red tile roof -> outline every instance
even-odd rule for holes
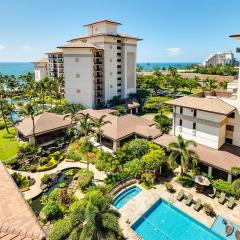
[[[224,171],[227,172],[233,167],[240,167],[240,148],[236,146],[227,144],[224,144],[219,150],[213,149],[203,145],[199,144],[198,144],[196,148],[193,149],[198,153],[200,159],[199,160],[207,165],[211,166]],[[177,137],[164,134],[165,135],[163,135],[152,141],[155,143],[162,146],[167,147],[169,143],[177,141]]]
[[[24,199],[21,193],[5,167],[0,160],[0,240],[8,240],[12,239],[17,240],[26,240],[30,239],[35,240],[41,240],[46,239],[46,236],[33,212],[26,201]]]

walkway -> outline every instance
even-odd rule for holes
[[[31,186],[29,191],[23,192],[23,197],[27,200],[31,199],[39,195],[42,191],[40,187],[41,183],[41,179],[43,175],[48,174],[57,173],[55,172],[60,171],[71,168],[86,168],[88,164],[81,162],[69,162],[65,160],[60,163],[59,163],[57,167],[51,170],[42,172],[31,173],[23,171],[18,171],[10,169],[8,169],[8,171],[11,175],[13,172],[17,172],[26,176],[30,176],[30,177],[35,179],[35,184]],[[97,170],[94,165],[90,164],[89,168],[94,174],[94,182],[97,183],[102,183],[105,178],[106,178],[106,174],[103,172]]]

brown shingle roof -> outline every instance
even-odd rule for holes
[[[48,63],[48,59],[46,58],[41,58],[41,59],[31,62],[34,63],[46,63],[47,64]]]
[[[63,48],[61,49],[68,48],[90,48],[99,49],[103,49],[93,44],[87,43],[81,41],[77,41],[75,42],[71,42],[64,45],[57,47],[59,48]]]
[[[35,216],[31,209],[25,201],[21,193],[13,180],[0,160],[0,240],[6,240],[15,239],[13,240],[22,239],[26,240],[29,239],[38,240],[45,239],[46,235],[42,229]]]
[[[50,132],[59,129],[66,128],[71,125],[71,120],[68,118],[64,119],[63,115],[54,114],[54,113],[45,112],[34,117],[35,123],[35,134],[38,135],[48,132]],[[22,120],[22,121],[15,125],[15,128],[20,132],[26,137],[33,135],[33,128],[32,121],[31,117],[29,117]]]
[[[95,22],[83,25],[83,27],[85,27],[91,25],[98,24],[96,23],[106,22],[118,25],[123,25],[120,23],[112,20],[106,19],[101,19],[103,20],[99,20]]]
[[[110,113],[114,112],[114,111],[110,109],[96,110],[91,109],[87,109],[80,112],[86,113],[84,114],[89,113],[92,118],[99,118],[103,115],[107,115],[106,116],[105,120],[111,122],[111,124],[109,123],[105,125],[101,128],[104,136],[109,138],[113,140],[118,140],[123,139],[133,134],[137,134],[142,136],[146,138],[155,138],[161,135],[162,134],[155,126],[154,122],[148,120],[131,114],[124,115],[122,116],[117,116]]]
[[[191,148],[196,151],[200,159],[199,160],[204,163],[208,165],[222,170],[226,172],[228,172],[233,167],[240,167],[240,148],[236,146],[227,144],[224,144],[219,150],[213,149],[203,145],[199,144],[197,144],[197,148]],[[177,138],[177,137],[165,134],[160,137],[152,141],[155,143],[166,147],[167,147],[169,143],[174,142],[176,142]]]
[[[187,96],[184,97],[179,98],[169,101],[167,101],[166,104],[174,106],[178,106],[183,107],[200,110],[214,113],[218,114],[227,115],[236,109],[234,107],[218,98],[202,98]]]

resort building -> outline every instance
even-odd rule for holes
[[[114,151],[121,147],[124,142],[129,140],[132,138],[139,137],[151,140],[157,138],[163,134],[156,128],[155,123],[151,121],[135,115],[128,114],[121,116],[117,116],[113,114],[117,111],[116,110],[110,109],[95,110],[91,109],[88,109],[80,111],[85,114],[88,113],[92,119],[99,119],[101,116],[106,115],[105,121],[109,121],[111,123],[108,123],[101,128],[102,134],[101,143],[105,145],[110,148]]]
[[[137,45],[138,37],[118,33],[118,27],[121,23],[109,20],[103,20],[85,25],[87,29],[87,35],[76,37],[69,40],[67,44],[59,45],[59,50],[53,51],[48,53],[48,76],[53,78],[64,76],[65,84],[65,95],[68,101],[70,102],[83,104],[85,108],[103,108],[114,96],[118,96],[122,99],[126,99],[130,93],[136,93],[136,65]]]
[[[163,146],[168,146],[169,143],[175,141],[177,136],[181,135],[184,139],[193,140],[198,144],[195,150],[199,156],[199,161],[206,167],[207,165],[207,171],[210,176],[221,175],[224,179],[224,175],[231,183],[232,179],[230,172],[232,167],[240,167],[240,73],[239,75],[237,89],[233,88],[228,91],[224,90],[218,90],[211,92],[202,92],[183,97],[166,102],[169,105],[173,107],[173,125],[172,136],[164,135],[155,140],[156,143]],[[240,34],[231,36],[240,39]]]
[[[49,77],[54,79],[62,77],[63,79],[64,75],[64,66],[63,51],[60,49],[56,49],[58,50],[51,51],[47,53],[48,57],[48,61]]]
[[[43,58],[34,62],[32,62],[34,65],[34,69],[35,81],[37,81],[37,82],[43,79],[48,76],[49,76],[49,75],[48,59],[47,58]]]
[[[211,66],[216,67],[218,65],[233,64],[235,62],[234,55],[232,52],[220,52],[218,53],[212,54],[207,58],[205,60],[202,64],[204,66]]]
[[[19,138],[29,142],[30,144],[42,146],[47,146],[52,144],[58,140],[59,139],[63,139],[66,137],[66,133],[67,129],[71,126],[71,120],[68,118],[64,118],[64,116],[62,115],[55,114],[53,113],[45,112],[34,117],[34,125],[31,117],[26,118],[16,124],[15,126]]]
[[[19,239],[24,240],[44,240],[48,238],[45,233],[38,222],[38,221],[33,212],[24,198],[14,181],[1,161],[0,162],[0,191],[1,195],[0,200],[0,239],[3,240]]]

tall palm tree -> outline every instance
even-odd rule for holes
[[[10,134],[10,132],[8,126],[7,117],[8,117],[10,113],[8,107],[8,103],[5,101],[0,99],[0,107],[1,115],[3,119],[4,125],[8,134]]]
[[[58,86],[56,80],[52,79],[49,79],[48,83],[47,84],[47,89],[49,90],[47,90],[50,96],[51,105],[51,109],[52,109],[53,101],[53,97],[57,95],[58,90]]]
[[[99,140],[101,152],[102,150],[102,134],[103,132],[101,128],[105,125],[109,123],[111,124],[111,122],[110,121],[106,121],[104,120],[107,116],[108,115],[103,115],[98,119],[94,120],[94,127],[98,128],[97,129],[97,136],[99,136]]]
[[[87,168],[89,171],[89,159],[88,155],[89,151],[89,144],[90,146],[89,137],[90,133],[94,132],[93,131],[94,126],[94,122],[90,116],[90,114],[89,113],[85,114],[83,113],[79,113],[79,122],[78,120],[79,126],[79,130],[82,134],[84,136],[84,140],[86,145],[86,148],[85,153],[86,151]]]
[[[64,117],[64,118],[69,117],[71,118],[71,124],[72,126],[74,122],[75,124],[78,119],[79,114],[78,114],[80,110],[84,109],[83,108],[82,105],[79,104],[69,103],[67,104],[66,105],[66,110],[67,114]]]
[[[23,109],[23,114],[28,117],[31,117],[32,121],[33,131],[33,145],[37,144],[36,143],[35,134],[35,121],[34,117],[36,114],[37,113],[36,110],[35,106],[32,104],[29,103],[25,105]]]
[[[168,148],[171,152],[169,158],[171,161],[175,161],[178,159],[180,159],[181,165],[181,174],[187,172],[190,162],[192,163],[193,167],[195,167],[199,158],[197,154],[194,150],[189,149],[189,148],[192,144],[195,148],[197,146],[196,142],[191,140],[184,140],[182,136],[180,134],[177,138],[177,142],[173,142],[168,145]]]

